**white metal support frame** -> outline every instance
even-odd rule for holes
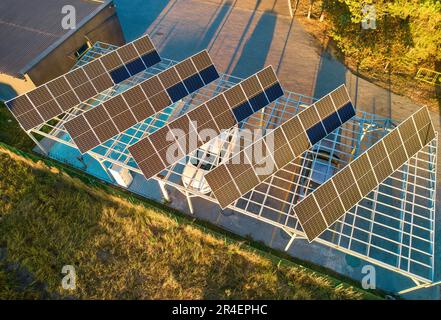
[[[412,279],[417,285],[403,291],[407,292],[432,285],[440,281],[435,276],[435,217],[436,174],[438,138],[434,139],[391,176],[349,211],[314,242],[320,245],[338,250]],[[229,209],[279,228],[290,236],[286,249],[298,241],[305,241],[305,236],[296,218],[291,212],[291,207],[341,169],[393,128],[393,122],[389,119],[366,113],[360,113],[352,119],[323,139],[302,155],[232,204]],[[135,175],[142,174],[127,149],[132,144],[222,91],[242,80],[222,73],[220,79],[169,107],[111,139],[87,153],[103,164],[116,164],[128,169]],[[164,59],[160,63],[132,77],[58,117],[56,124],[52,121],[32,130],[29,134],[35,133],[45,137],[44,145],[50,147],[49,156],[59,160],[63,155],[55,155],[51,150],[56,146],[71,150],[77,148],[63,126],[66,121],[176,63],[171,60]],[[313,102],[313,98],[287,91],[284,96],[239,124],[239,128],[271,130],[275,128]],[[204,194],[193,188],[186,188],[182,182],[184,166],[191,160],[198,160],[196,154],[190,154],[155,177],[165,199],[170,200],[166,187],[172,187],[186,196],[191,213],[193,209],[190,197],[197,197],[217,203],[212,193]],[[113,46],[97,43],[83,57],[80,64],[111,50]],[[195,177],[191,177],[192,186],[204,184],[204,179],[194,182]],[[61,160],[69,163],[70,159],[66,157]]]

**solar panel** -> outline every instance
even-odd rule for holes
[[[235,165],[233,160],[220,165],[205,175],[205,179],[211,188],[221,207],[225,208],[236,200],[241,196],[245,194],[299,156],[317,142],[337,128],[351,117],[355,115],[355,110],[351,102],[345,86],[343,85],[338,88],[287,121],[267,135],[256,141],[239,152],[240,155],[246,158],[248,162],[253,164],[252,169],[257,179],[253,176],[242,171],[239,175],[233,172]],[[265,170],[257,170],[258,164],[262,166],[264,162],[255,161],[253,150],[260,147],[261,143],[266,140],[270,141],[274,141],[269,157],[264,160],[271,165],[274,164],[271,169]],[[237,192],[225,191],[222,184],[235,185]],[[217,172],[226,171],[230,175],[224,174],[220,183]],[[267,77],[267,83],[272,82],[271,77]],[[272,140],[267,140],[270,135],[272,135]]]
[[[317,237],[367,195],[427,144],[436,137],[427,108],[422,108],[400,124],[339,172],[293,207],[293,211],[296,215],[309,241],[313,240]],[[318,220],[323,220],[327,223],[316,224]]]
[[[105,142],[120,133],[160,111],[190,94],[219,77],[217,71],[212,63],[207,51],[203,51],[150,78],[98,105],[64,124],[67,131],[81,152],[84,153]],[[193,82],[191,87],[185,87],[185,80],[194,77],[201,79],[200,83]],[[189,65],[193,65],[193,69],[189,69]]]
[[[218,135],[222,130],[230,128],[248,116],[272,102],[284,94],[271,65],[216,96],[185,114],[172,121],[152,134],[128,148],[146,178],[151,178],[187,154],[191,153],[214,137],[213,134]],[[148,141],[147,146],[153,146],[150,151],[163,161],[163,165],[153,166],[141,165],[150,159],[152,153],[146,153],[143,146],[147,143],[142,140]],[[175,68],[184,75],[194,71],[187,63]],[[169,85],[174,85],[175,80],[171,80],[175,75],[169,72],[165,81],[170,81]],[[174,155],[170,157],[171,145],[179,146]],[[255,103],[257,96],[262,96],[261,102]],[[199,66],[206,68],[208,63]],[[249,110],[243,111],[245,105]],[[261,81],[263,78],[266,88]],[[237,109],[241,109],[240,113]]]
[[[7,106],[24,130],[29,130],[59,115],[77,105],[91,98],[97,94],[146,69],[157,63],[161,60],[150,38],[146,35],[90,62],[50,81],[26,93],[6,102]]]

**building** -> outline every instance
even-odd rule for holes
[[[47,0],[1,0],[0,5],[0,100],[7,100],[17,95],[28,91],[70,70],[80,56],[97,41],[118,45],[124,44],[124,38],[114,5],[112,0],[59,0],[55,1]],[[63,22],[75,22],[75,27],[69,30]],[[68,19],[68,15],[74,13],[74,19]],[[67,11],[65,6],[70,6]]]

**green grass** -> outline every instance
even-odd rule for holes
[[[18,123],[15,119],[11,113],[1,101],[0,104],[0,141],[1,141],[9,145],[14,146],[22,150],[29,151],[34,147],[34,143],[24,131],[20,127]]]
[[[83,299],[201,299],[205,298],[276,299],[369,299],[377,297],[342,282],[290,262],[283,262],[274,256],[261,254],[247,246],[243,241],[229,240],[182,219],[178,219],[163,210],[147,205],[134,204],[121,197],[85,183],[41,162],[33,162],[0,147],[0,299],[23,298],[63,298],[68,296]],[[77,274],[77,290],[67,291],[61,288],[62,266],[67,264],[75,265]]]

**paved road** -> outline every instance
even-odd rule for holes
[[[220,71],[243,77],[248,76],[267,65],[273,65],[285,89],[312,96],[320,97],[345,82],[358,109],[397,119],[403,119],[419,108],[407,98],[392,94],[388,91],[355,76],[327,52],[323,52],[318,41],[304,30],[300,24],[286,15],[280,14],[284,4],[278,0],[115,0],[127,42],[145,33],[150,35],[163,57],[181,60],[203,49],[208,49],[216,65]],[[196,215],[217,223],[239,234],[252,234],[255,239],[263,241],[276,248],[283,248],[287,241],[281,234],[253,219],[238,214],[228,217],[222,215],[215,205],[199,199],[195,199]],[[307,245],[300,242],[290,251],[291,255],[309,259],[355,278],[361,278],[360,267],[347,264],[345,255],[316,245]],[[178,193],[170,195],[173,200],[172,205],[184,211],[188,211],[185,199]],[[405,280],[397,279],[386,283],[387,289],[399,288]],[[439,115],[432,114],[435,127],[441,128]]]

